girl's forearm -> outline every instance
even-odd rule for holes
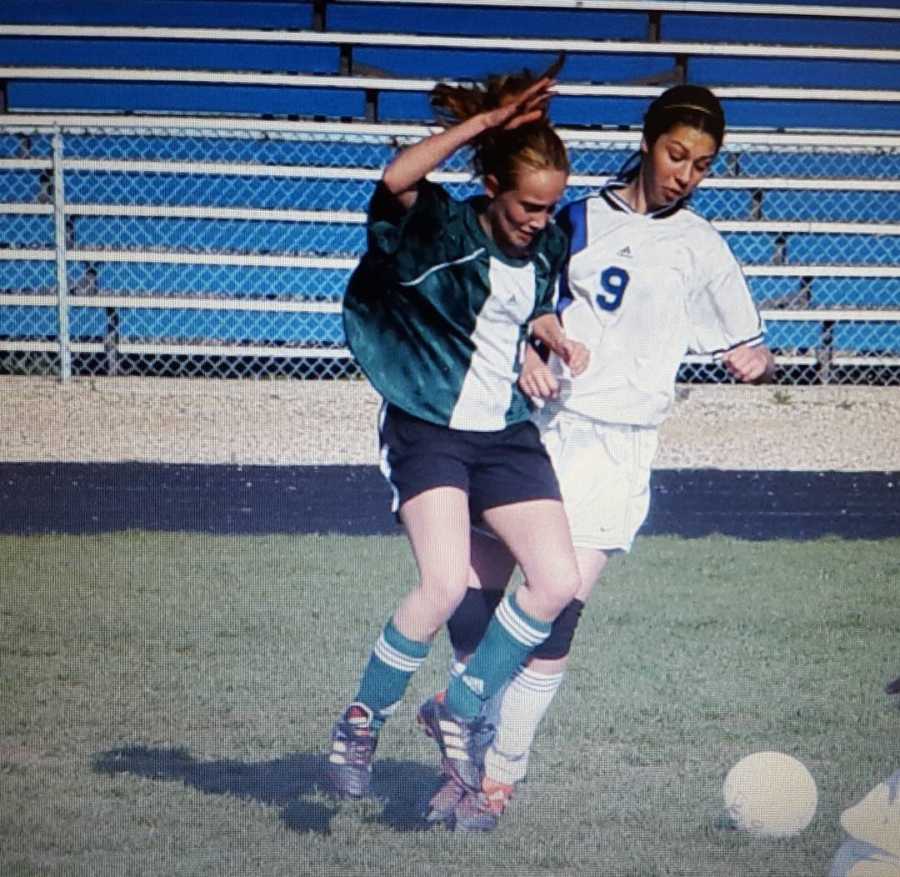
[[[395,157],[385,169],[383,176],[384,185],[394,196],[399,197],[406,193],[414,190],[417,184],[460,148],[486,129],[483,116],[477,115],[436,134],[432,135],[405,149]]]
[[[565,333],[558,317],[554,314],[546,314],[532,321],[531,333],[535,338],[542,342],[553,352],[559,354],[566,339]]]

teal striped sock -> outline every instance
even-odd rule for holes
[[[500,603],[477,649],[470,659],[463,674],[459,677],[452,678],[447,689],[446,703],[451,712],[464,719],[474,719],[481,711],[482,705],[493,696],[511,676],[534,648],[548,637],[553,624],[532,618],[518,606],[514,594],[508,594]]]
[[[407,639],[390,620],[385,626],[373,650],[361,679],[356,701],[365,704],[373,711],[375,728],[379,728],[394,711],[404,696],[409,680],[428,655],[430,644]]]

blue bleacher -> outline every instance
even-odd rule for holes
[[[895,89],[900,85],[900,75],[896,62],[873,62],[801,59],[772,59],[740,57],[708,57],[699,55],[691,59],[689,66],[690,78],[698,83],[713,83],[717,86],[731,86],[735,85],[821,88],[850,87],[854,88]]]
[[[103,308],[97,308],[76,307],[70,309],[70,329],[72,340],[78,342],[103,341],[109,330],[110,326],[109,316]]]
[[[362,120],[370,110],[364,89],[289,88],[208,84],[96,81],[13,81],[7,85],[7,107],[14,111],[66,111],[216,113]],[[0,63],[155,68],[213,69],[337,74],[342,67],[338,45],[257,43],[240,41],[103,40],[33,37],[0,37]],[[383,34],[393,32],[510,37],[568,37],[640,41],[647,39],[648,12],[530,9],[332,2],[324,5],[328,30]],[[128,4],[92,0],[79,4],[77,13],[65,2],[11,0],[0,12],[0,20],[11,23],[111,24],[306,29],[314,25],[313,3],[235,1],[216,6],[207,0],[135,0]],[[799,35],[806,29],[822,36],[822,45],[834,44],[835,27],[850,45],[900,45],[900,22],[788,17],[771,20],[759,15],[665,13],[663,39],[682,39],[680,28],[700,27],[691,38],[706,43],[733,42],[737,31],[741,42],[817,42]],[[862,61],[713,57],[691,56],[688,69],[690,80],[721,87],[728,84],[889,88],[897,86],[896,64]],[[356,71],[383,71],[390,76],[471,78],[524,65],[537,70],[552,60],[553,53],[435,48],[355,46],[352,61]],[[894,103],[785,100],[731,98],[725,103],[732,127],[900,129],[900,116]],[[615,83],[664,81],[674,73],[675,57],[650,53],[571,53],[561,76],[563,82]],[[646,103],[644,98],[558,96],[553,115],[561,125],[639,126]],[[384,91],[379,94],[378,118],[384,121],[430,121],[432,113],[425,93]]]
[[[41,203],[44,188],[40,171],[26,171],[0,169],[0,201],[18,203]]]
[[[812,304],[819,308],[839,307],[862,308],[875,308],[884,307],[886,302],[892,302],[900,306],[900,277],[860,277],[838,278],[821,277],[813,279],[811,287]]]
[[[753,207],[753,196],[751,191],[744,189],[716,189],[709,187],[705,188],[701,187],[694,194],[691,199],[691,208],[710,220],[745,220],[751,218]]]
[[[221,114],[364,120],[367,112],[365,90],[206,84],[103,83],[95,81],[17,80],[7,84],[7,109],[18,112],[63,112],[80,111]],[[856,100],[851,111],[840,101],[824,101],[727,98],[723,102],[731,128],[770,127],[784,129],[900,130],[900,114],[895,103]],[[554,101],[554,118],[559,125],[605,128],[639,127],[646,107],[647,99],[612,96],[559,95]],[[426,93],[385,90],[379,94],[379,120],[386,122],[430,122],[434,117]]]
[[[764,151],[742,150],[737,146],[730,146],[726,135],[725,147],[714,168],[714,173],[720,174],[730,152],[737,153],[740,175],[752,177],[784,176],[796,178],[816,177],[845,178],[874,178],[895,179],[900,177],[900,154],[895,152],[843,153],[832,150],[816,152],[803,150],[791,151]]]
[[[748,15],[737,18],[733,15],[708,13],[698,14],[680,13],[664,15],[662,19],[661,38],[667,41],[710,42],[766,44],[874,47],[896,48],[900,41],[900,22],[895,21],[818,17]],[[864,5],[875,6],[889,5],[877,1]],[[853,4],[845,2],[837,5],[849,6]]]
[[[14,215],[7,214],[0,217],[0,248],[19,247],[53,247],[55,238],[54,220],[52,216]]]
[[[791,306],[807,305],[806,289],[803,278],[762,275],[755,275],[746,278],[749,287],[754,300],[760,309],[771,307],[781,309]]]
[[[361,65],[372,71],[405,78],[448,78],[464,80],[481,80],[490,75],[526,68],[536,72],[542,71],[557,59],[555,53],[541,52],[484,50],[379,46],[361,47],[353,50],[354,67]],[[569,53],[558,78],[560,82],[620,83],[638,80],[655,75],[665,76],[671,72],[673,64],[671,57],[652,54],[624,54],[582,53]]]
[[[147,262],[107,262],[92,266],[97,274],[96,284],[99,294],[156,296],[165,295],[244,298],[274,298],[337,302],[342,298],[350,274],[350,270],[327,268],[279,268],[220,265],[201,266]],[[77,286],[83,282],[88,265],[76,262],[70,268],[70,282]]]
[[[747,98],[725,98],[722,102],[731,129],[763,127],[783,130],[828,129],[853,131],[864,130],[880,130],[895,131],[900,130],[900,110],[897,103],[888,102],[853,100],[849,106],[846,102],[802,99],[792,100]],[[845,82],[842,87],[853,88],[853,82]]]
[[[606,128],[638,127],[641,123],[647,104],[647,98],[564,95],[558,95],[554,98],[553,119],[559,126]],[[381,93],[379,100],[379,116],[381,120],[391,122],[413,122],[427,120],[433,117],[427,94],[419,92],[387,91]]]
[[[58,321],[58,314],[55,308],[16,305],[0,307],[0,339],[11,338],[29,340],[40,340],[54,338],[58,335],[59,328]]]
[[[900,114],[896,103],[872,101],[854,101],[851,110],[842,101],[766,99],[758,98],[722,98],[726,114],[732,128],[766,127],[787,130],[795,129],[900,130]],[[553,100],[553,118],[560,126],[605,128],[640,127],[648,99],[614,96],[559,95]],[[426,94],[421,92],[385,91],[379,96],[379,119],[389,122],[409,122],[427,120],[433,116]],[[691,81],[700,81],[692,76]]]
[[[736,85],[834,88],[836,84],[853,83],[853,88],[898,88],[897,65],[891,62],[751,57],[738,55],[708,57],[701,54],[691,58],[688,69],[691,81],[718,86]],[[379,46],[370,47],[360,46],[353,49],[354,67],[401,77],[430,77],[439,78],[480,79],[490,74],[525,67],[538,72],[554,60],[554,54],[520,51],[509,51]],[[674,55],[605,53],[570,53],[559,76],[560,82],[597,83],[647,82],[657,78],[661,81],[674,70]],[[581,39],[594,34],[574,33]]]
[[[640,13],[565,9],[555,10],[536,8],[523,9],[507,6],[498,8],[445,6],[405,3],[363,5],[350,3],[329,2],[326,10],[328,30],[375,33],[410,33],[459,36],[533,37],[539,38],[570,37],[601,39],[639,40],[647,37],[647,15]]]
[[[755,301],[760,308],[777,310],[808,309],[826,310],[831,309],[875,309],[884,308],[886,303],[900,303],[900,277],[814,277],[810,278],[755,275],[748,278],[748,284]]]
[[[0,158],[21,158],[25,157],[32,158],[49,157],[52,153],[52,139],[45,134],[24,136],[1,133],[0,138]]]
[[[340,314],[305,314],[276,312],[243,312],[239,321],[234,320],[232,313],[190,309],[117,308],[114,329],[121,343],[203,343],[212,339],[221,344],[306,344],[337,346],[344,342]],[[71,310],[70,326],[73,340],[84,342],[101,342],[112,329],[106,309],[93,307],[76,307]],[[21,309],[20,319],[29,319],[33,337],[51,336],[56,330],[56,315],[53,309]],[[5,326],[0,318],[0,338]]]
[[[779,320],[768,322],[766,329],[766,343],[774,352],[795,353],[807,353],[815,350],[822,342],[822,324],[814,321],[789,321]]]
[[[8,24],[106,25],[115,26],[135,25],[169,27],[229,27],[285,29],[311,29],[313,22],[313,3],[296,0],[202,0],[101,0],[4,0],[1,19]]]
[[[66,156],[104,159],[114,156],[132,160],[221,163],[241,162],[257,165],[275,165],[382,169],[389,161],[396,150],[383,143],[340,141],[323,139],[311,140],[269,139],[264,135],[242,137],[192,136],[168,134],[145,133],[135,137],[95,134],[66,136]]]
[[[862,191],[785,190],[768,190],[764,192],[762,209],[764,218],[770,220],[877,222],[896,222],[900,214],[900,192]]]
[[[29,80],[10,82],[7,87],[7,110],[18,112],[81,111],[125,112],[166,112],[200,114],[238,114],[258,116],[270,115],[361,119],[365,118],[365,93],[360,89],[296,88],[236,85],[232,86],[208,84],[106,83],[94,81]]]
[[[242,312],[240,320],[235,320],[229,312],[218,313],[214,311],[185,309],[140,309],[120,308],[117,313],[118,318],[117,329],[122,340],[135,343],[152,343],[157,340],[176,340],[180,343],[201,343],[213,338],[219,343],[232,344],[310,344],[336,346],[344,343],[340,314],[302,314],[278,312]],[[86,308],[87,313],[84,317],[85,336],[91,331],[95,336],[105,331],[106,319],[99,309]]]
[[[835,254],[840,254],[841,263],[857,265],[873,265],[890,266],[900,264],[900,237],[887,235],[878,237],[862,234],[798,233],[782,233],[778,232],[760,233],[736,232],[723,235],[742,264],[771,264],[779,256],[787,265],[826,265],[835,263]]]
[[[127,172],[117,173],[105,172],[70,174],[67,180],[67,200],[72,204],[154,204],[174,206],[202,206],[322,210],[365,210],[375,182],[334,179],[280,178],[263,176],[223,177],[214,175]]]
[[[840,253],[841,260],[849,264],[864,265],[900,265],[900,236],[885,236],[875,239],[867,235],[823,234],[814,233],[790,235],[786,249],[788,264],[826,264],[834,262],[834,253]]]
[[[361,255],[365,247],[365,228],[362,224],[330,223],[258,222],[192,219],[157,219],[106,217],[79,217],[74,222],[75,243],[77,247],[89,249],[107,247],[114,241],[117,247],[141,249],[158,248],[197,253],[274,253],[292,255]]]
[[[753,233],[741,232],[739,233],[728,233],[723,235],[738,260],[743,264],[751,265],[756,264],[770,264],[775,256],[777,234],[769,233]]]
[[[635,148],[607,149],[589,149],[570,143],[568,147],[568,153],[572,174],[613,175],[619,172],[625,164],[635,153],[637,145],[635,141]]]
[[[0,274],[0,303],[2,303],[2,296],[7,293],[22,294],[54,294],[57,286],[56,267],[55,261],[40,261],[18,260],[13,263],[3,263],[3,270]],[[0,307],[1,315],[6,307]]]
[[[58,65],[62,62],[68,66],[167,69],[200,69],[242,71],[289,72],[312,74],[337,74],[340,68],[339,47],[310,44],[293,45],[284,43],[172,40],[147,40],[143,39],[103,40],[101,49],[96,40],[62,38],[0,37],[0,63],[33,66]]]
[[[895,356],[900,353],[900,322],[873,321],[862,324],[837,323],[833,329],[834,337],[833,341],[835,349],[840,352],[851,352],[858,355],[872,355]]]
[[[86,263],[69,260],[74,305],[70,312],[73,340],[99,342],[114,329],[121,341],[334,346],[344,344],[339,314],[118,307],[112,320],[105,308],[76,306],[79,293],[125,296],[262,298],[338,302],[345,290],[349,269],[181,265],[136,261]],[[13,81],[6,85],[7,110],[247,115],[250,121],[263,117],[365,120],[373,107],[364,87],[341,89],[146,82]],[[70,170],[65,174],[67,203],[365,211],[374,183],[350,172],[342,179],[184,173]],[[148,252],[355,257],[366,243],[362,224],[87,216],[73,215],[68,223],[74,249],[133,251],[135,261]],[[0,64],[148,68],[169,68],[338,74],[347,58],[336,45],[202,41],[0,37]],[[649,13],[627,12],[329,2],[323,7],[328,31],[627,40],[647,40]],[[67,158],[236,163],[381,169],[394,151],[384,143],[345,142],[146,133],[129,137],[65,133]],[[193,26],[308,30],[314,26],[314,3],[271,0],[86,0],[9,0],[0,11],[2,23]],[[661,39],[694,42],[812,44],[896,48],[900,43],[900,22],[664,12]],[[697,191],[692,207],[712,220],[749,220],[896,223],[900,212],[900,192],[883,191],[717,189],[711,185]],[[690,56],[688,79],[710,85],[900,89],[896,63],[714,56]],[[725,235],[739,259],[748,265],[900,264],[900,236],[738,231]],[[554,59],[550,52],[353,46],[352,72],[420,79],[474,78],[525,66],[537,71]],[[900,130],[900,113],[896,102],[779,100],[758,98],[725,98],[730,128]],[[742,150],[727,143],[712,176],[896,179],[900,174],[898,151],[866,154]],[[771,308],[874,308],[900,304],[900,278],[754,276],[748,279],[756,302]],[[669,82],[675,60],[672,54],[571,53],[560,78],[563,83]],[[639,130],[648,98],[557,95],[553,116],[560,126]],[[875,354],[900,353],[900,329],[895,322],[838,324],[833,332],[836,350]],[[770,320],[768,340],[772,348],[789,353],[812,353],[828,340],[830,329],[820,320]],[[0,337],[54,338],[57,331],[57,308],[0,308]],[[0,247],[53,247],[53,217],[6,214],[0,218]],[[434,119],[426,92],[379,91],[378,121],[421,123]],[[7,262],[0,293],[54,290],[56,262]],[[49,192],[45,171],[0,170],[0,201],[46,203]],[[632,152],[627,147],[603,150],[572,147],[573,173],[602,176],[617,171]],[[0,137],[0,159],[51,155],[49,135]],[[478,192],[478,182],[448,186],[457,198]],[[565,201],[589,194],[594,187],[570,186]],[[462,153],[446,169],[467,169]]]
[[[846,0],[791,0],[790,5],[794,7],[801,7],[810,6],[814,7],[827,6],[839,7],[844,9],[855,4]],[[900,9],[900,0],[872,0],[872,2],[859,2],[857,0],[856,5],[862,8],[877,7],[877,8]],[[730,1],[739,4],[756,4],[759,0],[732,0]]]

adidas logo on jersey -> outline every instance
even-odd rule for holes
[[[484,692],[484,680],[480,678],[464,674],[462,678],[463,683],[475,693],[480,696],[482,696]]]
[[[632,252],[629,246],[626,245],[625,247],[618,251],[616,255],[626,258],[632,258]]]

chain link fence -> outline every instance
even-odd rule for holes
[[[340,124],[297,124],[289,130],[176,125],[162,124],[0,128],[0,374],[203,376],[246,378],[277,375],[324,379],[358,376],[342,334],[340,302],[348,278],[365,245],[365,211],[373,186],[396,148],[423,135],[426,129]],[[709,178],[694,197],[694,208],[716,223],[741,262],[766,323],[768,344],[776,352],[780,383],[900,384],[900,138],[742,134],[730,136]],[[565,132],[574,166],[567,199],[586,195],[619,169],[639,145],[635,132]],[[461,155],[435,176],[460,197],[480,190]],[[721,368],[705,358],[688,356],[680,379],[707,383],[729,380]]]

